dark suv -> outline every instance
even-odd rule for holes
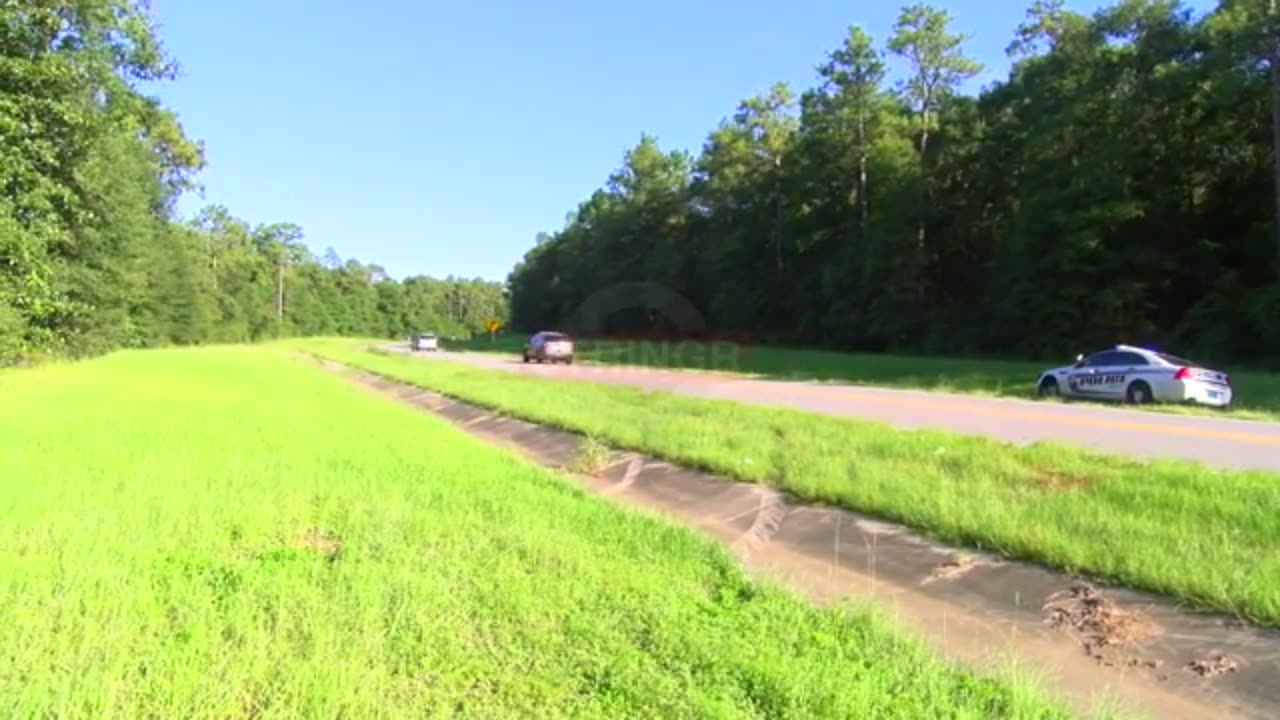
[[[560,332],[544,331],[531,336],[523,351],[523,360],[527,363],[535,360],[540,363],[545,362],[563,362],[570,365],[573,361],[574,346],[570,336]]]

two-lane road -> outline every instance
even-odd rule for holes
[[[988,436],[1020,444],[1052,439],[1105,452],[1138,457],[1184,459],[1226,468],[1259,469],[1280,473],[1280,424],[1214,417],[1141,411],[1129,408],[1045,402],[822,383],[751,379],[714,374],[665,370],[635,366],[555,365],[523,364],[519,357],[476,353],[416,353],[423,359],[465,363],[473,366],[549,378],[628,385],[692,396],[792,408],[817,413],[879,421],[906,428],[926,428]],[[407,346],[394,346],[387,349],[409,353]]]

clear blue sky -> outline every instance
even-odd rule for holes
[[[697,150],[710,129],[743,99],[783,79],[799,90],[813,85],[814,68],[855,23],[864,26],[882,45],[902,3],[823,0],[652,0],[648,2],[513,0],[446,3],[427,0],[374,0],[360,4],[333,0],[153,0],[161,35],[185,75],[159,93],[179,113],[190,136],[207,142],[206,196],[185,198],[180,208],[189,213],[205,203],[220,203],[250,222],[292,221],[304,227],[307,244],[318,254],[331,245],[343,256],[382,264],[394,278],[418,273],[501,279],[530,246],[536,231],[560,229],[566,213],[598,187],[644,130],[655,135],[664,147]],[[1004,51],[1030,0],[952,0],[936,3],[953,13],[955,29],[974,34],[969,51],[989,68],[972,89],[1006,74]],[[1068,0],[1073,9],[1093,10],[1097,0]]]

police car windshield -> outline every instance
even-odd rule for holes
[[[1162,353],[1157,353],[1157,356],[1166,362],[1174,365],[1198,368],[1202,366],[1184,358],[1182,358]]]

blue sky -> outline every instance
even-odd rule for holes
[[[500,281],[530,246],[536,232],[561,228],[566,213],[601,184],[642,132],[654,133],[664,147],[698,150],[708,131],[743,99],[782,79],[801,89],[813,86],[814,68],[843,38],[849,24],[861,24],[883,45],[901,4],[818,0],[653,0],[646,2],[514,0],[447,3],[424,0],[374,0],[363,4],[328,0],[152,0],[162,39],[183,67],[184,77],[158,91],[194,138],[206,141],[208,167],[200,176],[206,195],[184,198],[183,212],[218,202],[249,222],[290,221],[303,226],[307,244],[319,254],[332,245],[342,256],[380,263],[396,278],[414,274],[477,276]],[[988,67],[973,89],[1006,73],[1004,51],[1030,0],[952,0],[936,3],[952,12],[955,30],[974,34],[969,51]],[[1098,2],[1067,1],[1073,9],[1092,10]]]

